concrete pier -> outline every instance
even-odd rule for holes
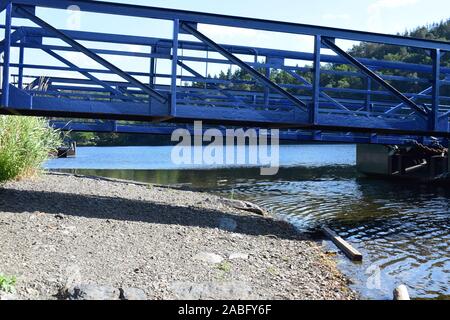
[[[440,179],[445,175],[449,173],[450,163],[450,159],[445,151],[440,154],[438,150],[421,146],[404,147],[380,145],[357,145],[357,168],[359,172],[371,176],[393,177],[404,178],[413,178],[425,180],[433,180]]]
[[[393,157],[395,152],[392,147],[381,145],[357,145],[357,167],[358,171],[365,174],[374,175],[390,175],[394,173]]]

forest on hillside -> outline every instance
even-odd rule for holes
[[[362,43],[349,50],[350,55],[360,58],[369,58],[392,61],[399,61],[418,64],[432,64],[431,58],[426,50],[370,43]],[[140,145],[163,145],[170,144],[170,137],[157,137],[149,135],[130,134],[121,134],[77,133],[69,133],[70,138],[76,141],[81,145],[97,145],[106,146],[129,145],[133,146]],[[409,37],[436,40],[450,41],[450,19],[442,22],[416,28],[400,35]],[[321,79],[321,87],[331,87],[364,89],[366,85],[364,78],[339,76],[328,73],[323,73]],[[251,75],[240,69],[233,71],[229,69],[227,73],[223,71],[214,76],[216,80],[252,81]],[[300,85],[304,84],[286,71],[273,69],[270,74],[270,79],[279,84],[296,84]],[[397,81],[391,83],[401,91],[420,92],[430,85],[423,82],[409,83]],[[323,68],[339,71],[355,71],[354,66],[331,64]],[[251,90],[258,89],[257,85],[248,84],[233,85],[233,89],[242,90]],[[427,78],[429,75],[415,73],[405,71],[396,73],[396,75]],[[311,72],[295,71],[311,83],[312,79]],[[450,55],[442,57],[442,65],[450,68]],[[450,96],[450,86],[444,86],[441,94]],[[299,89],[286,89],[294,94],[301,94],[306,91]],[[342,96],[333,95],[337,98],[348,98],[349,94],[343,93]],[[204,84],[193,83],[193,86],[203,86]],[[385,76],[390,74],[384,72]],[[375,85],[374,90],[378,89]]]

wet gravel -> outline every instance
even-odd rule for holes
[[[17,276],[15,296],[19,299],[59,299],[62,293],[76,285],[95,285],[116,288],[133,288],[150,299],[353,299],[357,296],[349,289],[345,277],[336,269],[335,262],[320,250],[319,245],[284,222],[234,209],[228,206],[217,196],[156,186],[61,174],[47,174],[32,180],[8,183],[0,187],[0,273]]]

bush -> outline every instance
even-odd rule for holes
[[[0,181],[4,181],[29,177],[39,173],[41,171],[42,165],[48,158],[50,153],[56,151],[54,150],[62,144],[59,132],[50,127],[45,119],[33,117],[7,116],[0,116]]]

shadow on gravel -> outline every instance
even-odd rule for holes
[[[165,205],[144,201],[107,197],[72,194],[13,190],[0,188],[0,211],[27,214],[35,212],[41,212],[50,214],[111,220],[139,222],[154,224],[176,225],[207,228],[218,228],[222,219],[233,219],[237,224],[237,229],[233,232],[254,236],[273,236],[284,239],[304,239],[304,237],[288,224],[259,216],[245,215],[235,215],[219,211],[189,207],[189,208]]]

